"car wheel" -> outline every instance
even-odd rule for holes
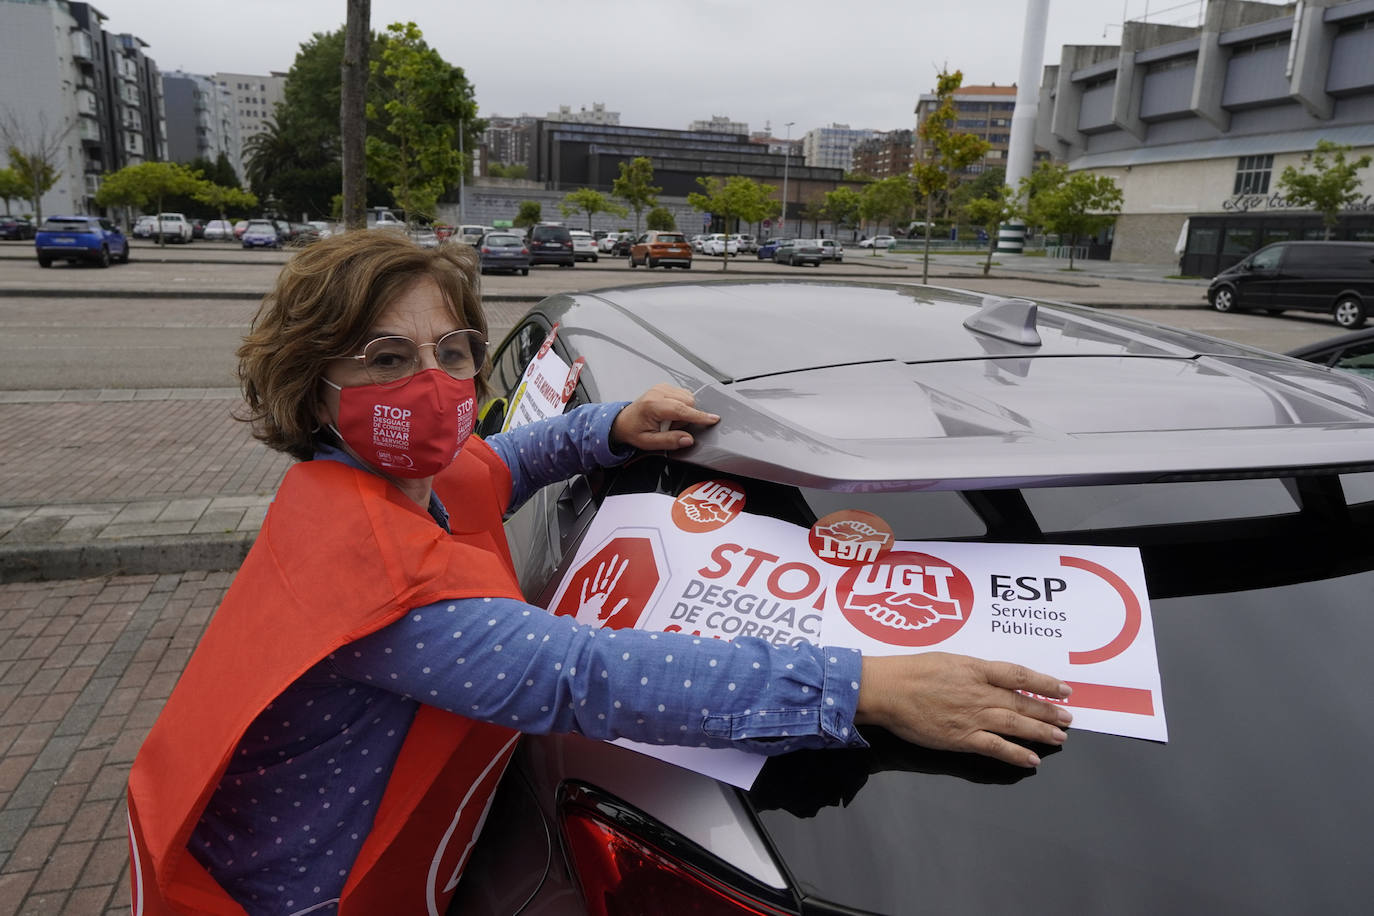
[[[1350,330],[1361,328],[1365,323],[1366,317],[1365,308],[1361,300],[1354,296],[1346,296],[1339,299],[1333,310],[1333,317],[1336,323],[1343,328]]]
[[[560,263],[559,265],[560,269],[565,268],[572,268],[576,265],[573,263]]]
[[[658,266],[658,262],[651,256],[646,256],[646,265],[650,270]]]
[[[130,261],[130,248],[127,243],[119,260],[121,264],[128,264]]]
[[[528,268],[524,268],[520,270],[520,274],[523,276],[528,276],[529,270]]]
[[[52,261],[49,257],[39,256],[37,260],[40,267],[43,268],[47,268],[51,267]]]
[[[688,264],[682,265],[684,269],[690,270],[692,268],[692,264],[690,263],[686,263]]]
[[[1215,310],[1224,313],[1232,312],[1236,310],[1236,300],[1234,290],[1229,287],[1221,287],[1214,294],[1212,303]]]
[[[97,266],[101,268],[108,268],[111,263],[111,256],[107,246],[103,246],[100,251],[99,255],[96,260]]]
[[[594,255],[591,259],[592,263],[596,263],[600,262],[598,257]]]

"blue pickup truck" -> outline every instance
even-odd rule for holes
[[[129,260],[129,245],[127,237],[109,220],[100,217],[82,216],[54,216],[46,218],[35,235],[35,245],[39,266],[45,268],[50,267],[53,261],[61,259],[74,263],[81,260],[91,261],[101,267],[108,267],[114,259],[126,264]]]

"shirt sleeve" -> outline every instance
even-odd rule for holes
[[[472,718],[532,733],[573,732],[604,740],[626,738],[646,743],[738,748],[762,754],[775,754],[803,748],[867,746],[853,725],[862,660],[858,650],[801,645],[778,647],[758,638],[738,638],[729,642],[685,634],[592,628],[513,599],[473,597],[417,608],[386,627],[335,652],[329,662],[340,675]]]
[[[541,487],[568,479],[576,474],[622,463],[634,454],[633,448],[615,449],[610,442],[610,430],[617,415],[629,402],[584,405],[559,416],[532,423],[507,432],[493,435],[485,439],[511,471],[513,486],[509,510],[514,510]]]

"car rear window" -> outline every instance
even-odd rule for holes
[[[560,227],[536,226],[532,231],[532,238],[536,240],[571,240],[571,233],[566,228]]]
[[[485,244],[489,247],[521,247],[522,241],[519,237],[512,235],[488,235],[485,240]]]
[[[657,235],[656,241],[664,243],[682,243],[686,241],[681,234],[665,234]]]
[[[47,218],[43,224],[43,228],[47,230],[73,232],[90,231],[92,228],[88,220],[84,218]]]

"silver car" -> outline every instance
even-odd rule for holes
[[[1374,666],[1367,661],[1374,634],[1374,381],[1270,353],[1087,308],[920,287],[841,283],[738,282],[611,289],[550,297],[523,317],[493,357],[492,387],[506,399],[556,321],[554,349],[566,363],[585,356],[573,403],[628,399],[666,377],[695,392],[699,406],[723,418],[684,453],[653,454],[543,490],[510,517],[506,532],[527,598],[547,606],[607,496],[648,492],[676,496],[701,481],[725,479],[747,494],[743,512],[808,527],[838,509],[866,511],[887,520],[899,540],[1136,547],[1144,568],[1169,733],[1166,743],[1077,730],[1033,772],[972,755],[925,750],[867,728],[868,750],[799,752],[770,759],[747,792],[628,750],[574,736],[526,736],[505,778],[450,912],[813,914],[967,913],[1364,912],[1374,895],[1374,874],[1363,854],[1374,809],[1367,764],[1374,756]],[[1121,612],[1105,606],[1085,612],[1115,633]],[[483,424],[500,426],[501,399],[488,408]]]

